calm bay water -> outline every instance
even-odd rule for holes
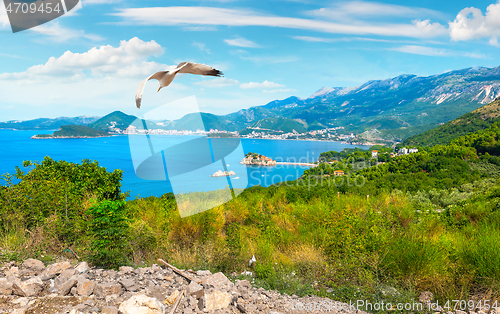
[[[120,169],[124,170],[122,185],[122,191],[129,191],[132,198],[137,197],[158,196],[173,191],[170,181],[151,181],[138,178],[135,173],[133,165],[127,136],[116,136],[104,138],[82,139],[67,139],[33,140],[30,136],[43,133],[52,133],[52,131],[26,131],[0,130],[0,174],[14,173],[16,166],[22,166],[23,160],[41,161],[46,155],[56,160],[63,160],[80,163],[82,159],[97,160],[101,166],[105,167],[109,170]],[[312,162],[316,160],[321,152],[332,150],[339,151],[347,147],[369,148],[365,146],[355,146],[337,142],[249,139],[242,139],[241,141],[244,153],[255,152],[280,161]],[[308,167],[292,165],[273,167],[244,167],[235,172],[242,177],[247,177],[249,186],[259,185],[266,186],[285,180],[293,180],[299,177]],[[213,189],[215,181],[223,185],[227,178],[201,178],[197,175],[192,175],[188,173],[175,183],[182,192],[205,191]],[[172,145],[186,141],[187,136],[169,136],[163,135],[162,140]],[[240,161],[233,158],[225,161],[229,164],[236,165]],[[222,169],[220,163],[212,168],[210,174]],[[244,176],[241,171],[248,171]]]

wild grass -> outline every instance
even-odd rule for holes
[[[182,218],[172,195],[136,199],[124,202],[121,221],[128,221],[128,226],[120,230],[127,234],[118,237],[114,247],[126,253],[126,263],[139,266],[156,263],[160,257],[181,268],[220,271],[240,277],[243,272],[250,271],[255,285],[299,296],[313,294],[330,297],[342,301],[362,299],[372,302],[414,302],[421,291],[432,291],[439,300],[468,299],[498,299],[500,295],[500,185],[493,181],[483,181],[469,185],[457,186],[459,193],[468,193],[466,198],[456,198],[441,211],[426,210],[411,193],[380,191],[367,196],[352,192],[340,193],[336,186],[273,186],[268,188],[252,187],[229,202],[198,214]],[[106,230],[105,226],[95,229],[97,213],[89,214],[89,209],[121,202],[119,197],[108,197],[116,190],[111,184],[102,191],[92,185],[85,193],[80,192],[81,181],[76,188],[67,178],[62,178],[74,192],[67,195],[58,180],[37,190],[39,181],[26,180],[25,184],[0,187],[0,247],[3,254],[2,260],[20,260],[31,257],[49,260],[60,255],[88,260],[97,244],[104,246],[95,235]],[[203,192],[184,195],[184,199],[206,197]],[[258,263],[248,265],[253,255]]]

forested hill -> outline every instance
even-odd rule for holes
[[[500,97],[494,101],[469,113],[463,115],[458,118],[436,128],[411,137],[405,140],[402,144],[404,146],[431,146],[439,144],[447,144],[459,137],[474,132],[485,129],[496,123],[500,122]]]

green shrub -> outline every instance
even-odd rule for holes
[[[116,201],[104,200],[89,208],[88,213],[90,219],[88,229],[88,233],[91,238],[90,257],[90,261],[96,265],[113,268],[117,268],[121,265],[126,264],[126,247],[129,229],[129,221],[125,215],[125,201]]]

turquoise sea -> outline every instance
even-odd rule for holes
[[[169,180],[150,181],[137,177],[132,160],[128,136],[123,135],[103,138],[83,139],[65,139],[33,140],[30,136],[43,133],[50,133],[54,131],[30,131],[0,130],[0,174],[14,173],[16,166],[21,166],[24,160],[41,161],[46,155],[56,160],[63,160],[80,163],[82,159],[89,159],[98,161],[100,165],[105,167],[109,170],[120,169],[124,170],[122,185],[122,191],[129,191],[132,198],[138,197],[157,196],[174,191],[188,192],[213,190],[215,186],[220,187],[227,184],[226,178],[212,178],[208,176],[200,176],[196,173],[187,173],[180,177],[176,177],[174,190]],[[321,152],[332,150],[339,151],[347,147],[358,147],[366,149],[368,146],[355,146],[336,142],[256,139],[240,139],[244,153],[255,152],[282,161],[312,162],[316,160]],[[293,180],[299,177],[307,167],[292,165],[269,167],[243,166],[233,167],[239,164],[240,156],[225,158],[229,169],[237,169],[235,178],[239,178],[241,183],[248,181],[248,186],[260,185],[267,186],[285,180]],[[158,135],[166,146],[170,146],[188,141],[190,136],[176,136]],[[222,169],[221,162],[206,170],[212,173]],[[246,174],[240,173],[246,170]]]

